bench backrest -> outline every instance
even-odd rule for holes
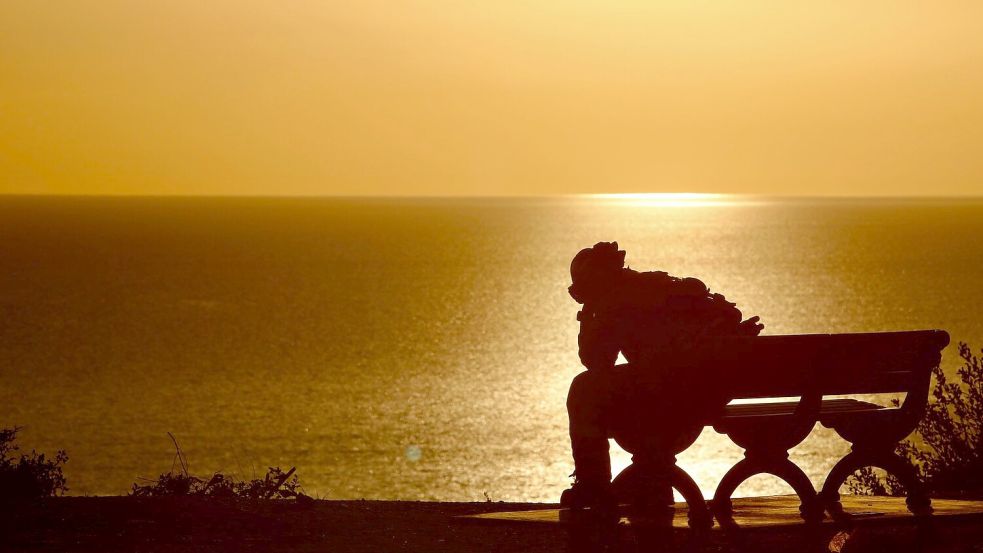
[[[908,392],[916,383],[928,380],[932,368],[939,364],[940,352],[949,342],[949,335],[943,330],[922,330],[916,331],[845,334],[778,335],[727,340],[714,355],[714,362],[730,397],[739,399],[800,396],[820,388],[823,395]]]

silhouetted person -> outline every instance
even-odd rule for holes
[[[637,490],[640,499],[665,505],[672,502],[669,473],[675,452],[669,447],[674,435],[703,421],[728,402],[701,360],[712,357],[715,337],[758,335],[763,327],[756,316],[743,322],[741,312],[721,294],[711,293],[704,283],[694,278],[676,278],[664,272],[638,272],[624,266],[625,252],[618,250],[617,242],[602,242],[579,252],[571,263],[570,296],[584,307],[580,312],[579,356],[587,370],[573,378],[567,400],[575,474],[574,486],[561,497],[561,503],[574,507],[613,506],[608,437],[632,443],[633,464],[643,466],[648,477],[643,490]],[[629,364],[615,366],[620,351]]]

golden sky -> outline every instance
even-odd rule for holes
[[[0,192],[92,194],[515,194],[663,192],[902,195],[983,194],[983,2],[743,1],[714,0],[399,1],[113,0],[10,0],[0,3]]]

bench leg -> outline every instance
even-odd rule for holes
[[[688,519],[690,527],[696,529],[708,529],[712,527],[713,519],[707,507],[701,491],[696,483],[686,471],[673,463],[670,474],[670,486],[679,491],[688,505]],[[644,464],[633,463],[624,469],[614,480],[613,485],[622,498],[628,497],[629,491],[634,490],[642,486]]]
[[[839,489],[843,484],[855,471],[867,466],[880,468],[897,477],[908,493],[906,503],[910,512],[917,515],[927,515],[932,512],[931,501],[923,484],[918,477],[915,469],[908,461],[889,450],[854,450],[842,458],[833,468],[827,476],[819,496],[824,508],[835,518],[843,518],[847,516],[844,512],[840,500]]]
[[[678,465],[674,465],[672,475],[672,486],[682,495],[688,506],[688,520],[690,528],[699,529],[710,529],[713,524],[713,518],[706,506],[706,502],[698,486],[689,474]]]
[[[789,460],[785,452],[764,456],[747,456],[732,467],[725,475],[716,489],[712,503],[713,513],[722,524],[732,518],[732,504],[731,497],[738,486],[749,478],[759,474],[771,474],[780,478],[791,486],[800,499],[800,512],[803,519],[809,522],[818,522],[822,520],[824,511],[811,482],[802,469]]]

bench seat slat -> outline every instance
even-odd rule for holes
[[[777,402],[738,404],[726,406],[722,419],[726,421],[752,417],[784,415],[792,415],[799,404],[798,400],[788,402]],[[845,398],[823,400],[820,410],[820,419],[825,415],[830,415],[848,412],[885,410],[891,408],[873,403],[854,399]]]

